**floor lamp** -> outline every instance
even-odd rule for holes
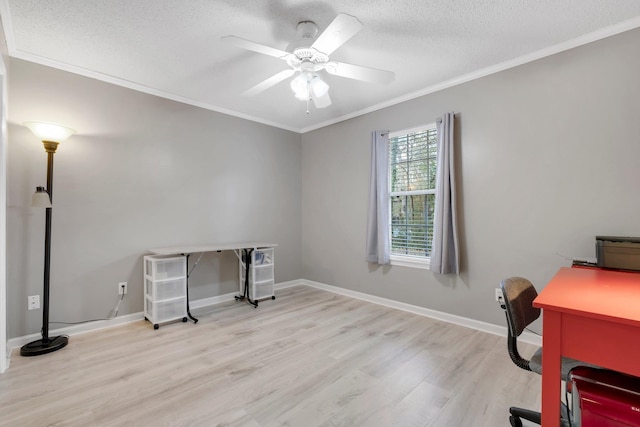
[[[48,155],[47,170],[47,188],[37,187],[36,192],[33,196],[32,207],[46,207],[46,223],[44,257],[44,275],[43,308],[42,338],[22,346],[20,352],[21,356],[34,356],[49,353],[60,349],[66,346],[68,342],[68,336],[49,337],[49,311],[50,289],[50,263],[51,241],[52,196],[53,188],[53,157],[59,143],[63,141],[76,132],[75,130],[55,124],[31,121],[23,123],[42,141]]]

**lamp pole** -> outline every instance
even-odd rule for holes
[[[43,314],[42,333],[43,341],[49,341],[49,311],[50,289],[50,270],[51,238],[52,207],[47,207],[45,217],[45,238],[44,261],[44,277],[43,281],[44,285],[43,298]],[[52,204],[53,198],[53,165],[54,155],[59,143],[51,141],[42,141],[47,153],[47,178],[46,189]],[[67,344],[68,340],[65,336],[64,344],[60,348]]]
[[[75,131],[67,128],[59,127],[54,125],[35,122],[24,123],[37,135],[41,137],[47,156],[47,180],[46,189],[49,199],[49,203],[46,209],[44,260],[43,297],[42,338],[22,346],[20,352],[22,356],[34,356],[49,353],[60,349],[64,347],[68,344],[68,336],[63,336],[49,337],[49,316],[50,294],[50,274],[51,240],[52,209],[51,205],[53,190],[53,165],[54,155],[59,144],[59,141],[63,140]],[[52,131],[63,132],[62,136],[56,133],[58,141],[54,141],[47,138],[45,131]]]

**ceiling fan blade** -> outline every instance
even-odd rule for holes
[[[323,96],[319,97],[312,96],[312,99],[317,109],[318,108],[323,108],[327,107],[331,105],[331,100],[329,95],[327,91]]]
[[[290,55],[288,52],[257,43],[252,41],[233,36],[227,36],[221,37],[221,41],[231,44],[244,49],[267,55],[282,59],[284,59]]]
[[[324,54],[329,55],[336,50],[356,34],[363,28],[363,25],[356,17],[342,13],[338,15],[316,40],[311,46]]]
[[[345,63],[339,62],[329,62],[325,68],[328,73],[334,75],[374,83],[388,84],[394,80],[395,76],[393,72],[367,67]]]
[[[250,97],[258,94],[264,91],[286,79],[292,76],[296,72],[292,69],[288,69],[280,72],[265,80],[244,92],[243,91],[242,96]]]

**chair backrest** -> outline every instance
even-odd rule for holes
[[[507,319],[511,335],[515,337],[519,336],[527,326],[540,317],[541,309],[532,306],[533,301],[538,295],[536,289],[530,281],[524,278],[518,277],[512,277],[503,280],[500,284],[505,302]]]
[[[517,366],[525,370],[531,371],[530,365],[530,361],[521,357],[518,350],[517,343],[517,338],[529,324],[536,320],[541,315],[541,310],[532,306],[532,304],[537,295],[537,291],[533,285],[529,280],[518,277],[513,277],[502,280],[500,284],[504,300],[504,305],[508,326],[508,336],[507,338],[508,350],[510,357]]]

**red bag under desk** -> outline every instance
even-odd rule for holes
[[[618,372],[584,367],[577,367],[570,372],[568,385],[571,389],[572,427],[640,427],[640,378],[627,375]]]

